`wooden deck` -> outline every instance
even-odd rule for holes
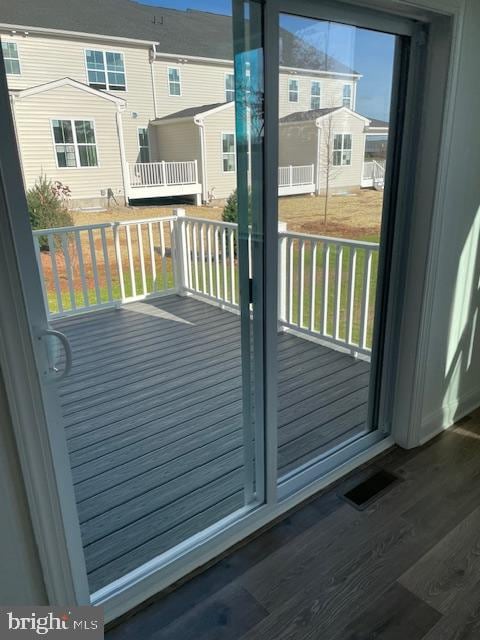
[[[239,508],[243,503],[243,462],[240,339],[240,317],[192,298],[174,296],[56,321],[53,326],[67,335],[73,347],[74,367],[59,389],[65,422],[91,590],[98,589]],[[279,334],[279,467],[281,475],[365,428],[369,365],[339,352],[287,334]]]

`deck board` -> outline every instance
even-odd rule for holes
[[[70,375],[59,387],[91,590],[97,589],[243,506],[243,447],[240,330],[239,316],[192,298],[168,297],[56,321],[53,326],[66,334],[72,345],[75,363]],[[279,417],[279,470],[283,474],[365,429],[369,364],[329,348],[288,334],[279,334],[278,351]]]

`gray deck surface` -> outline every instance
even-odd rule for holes
[[[173,296],[57,321],[53,325],[67,335],[73,347],[74,365],[70,376],[59,385],[91,589],[96,590],[243,506],[243,457],[241,373],[239,316],[194,299]],[[287,334],[279,334],[279,467],[281,475],[365,428],[369,365],[333,350]]]

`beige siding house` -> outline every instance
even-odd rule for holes
[[[197,202],[225,199],[235,189],[236,179],[233,60],[230,17],[194,11],[180,11],[143,5],[127,0],[118,3],[118,10],[102,25],[88,16],[98,16],[94,0],[82,0],[83,13],[69,23],[59,0],[59,25],[56,14],[36,15],[34,25],[26,4],[0,1],[4,23],[0,25],[0,32],[26,187],[30,189],[41,174],[70,186],[72,207],[95,208],[138,200],[187,195]],[[355,111],[357,84],[362,76],[307,44],[283,30],[279,88],[279,99],[282,139],[291,139],[280,151],[281,195],[319,191],[317,146],[301,143],[303,136],[316,136],[315,125],[291,120],[284,128],[283,119],[302,113],[342,106]],[[352,119],[352,165],[336,176],[336,186],[361,186],[356,172],[364,142],[361,121]],[[82,143],[86,126],[90,142]],[[85,150],[85,144],[95,145],[95,150]],[[157,24],[156,17],[160,10],[163,18]]]

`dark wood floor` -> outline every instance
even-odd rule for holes
[[[375,466],[396,472],[402,479],[364,511],[359,512],[337,496],[356,479],[352,478],[320,496],[250,543],[107,633],[108,640],[240,640],[478,640],[480,636],[480,410],[471,417],[422,448],[408,452],[396,449],[376,461]]]
[[[91,591],[95,591],[243,506],[243,457],[242,402],[239,316],[194,299],[172,296],[145,303],[129,304],[119,309],[92,313],[55,322],[54,326],[65,333],[73,346],[74,364],[72,372],[59,388],[64,417]],[[305,462],[343,440],[364,431],[370,365],[339,352],[287,334],[279,335],[279,469],[282,474]]]

